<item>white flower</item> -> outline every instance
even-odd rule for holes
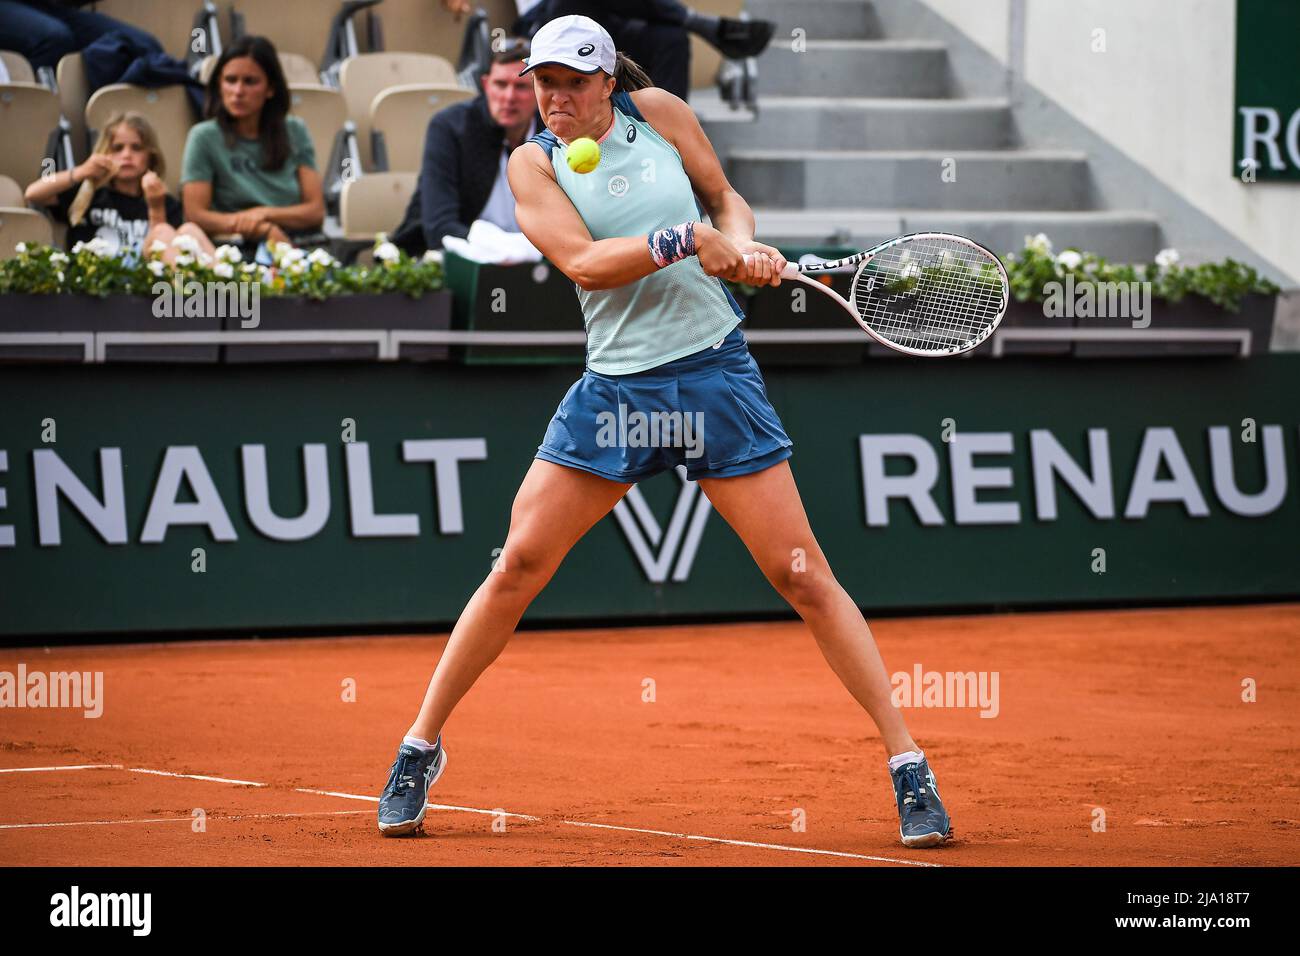
[[[315,265],[330,266],[335,264],[335,261],[328,251],[323,248],[317,248],[311,252],[307,259],[311,264]]]
[[[1042,232],[1032,237],[1028,236],[1025,237],[1025,249],[1036,251],[1046,255],[1052,255],[1053,251],[1051,242],[1047,235]]]
[[[229,279],[233,277],[234,271],[232,264],[225,262],[218,262],[213,267],[214,274],[225,279]]]
[[[172,240],[171,245],[191,255],[199,253],[199,244],[194,237],[183,233],[179,233]]]
[[[1072,271],[1078,269],[1083,261],[1083,256],[1075,250],[1066,250],[1059,254],[1056,259],[1057,264],[1067,271]]]
[[[441,263],[444,261],[443,256],[443,250],[431,250],[426,251],[423,255],[421,260],[424,264],[434,262]]]
[[[79,241],[74,244],[70,252],[74,255],[78,254],[87,247],[85,241]]]
[[[237,247],[229,244],[223,244],[214,251],[218,262],[233,263],[240,262],[242,258],[242,253]]]
[[[300,260],[295,260],[287,264],[286,269],[291,275],[299,276],[303,274],[307,271],[307,267],[306,263]]]
[[[213,264],[213,256],[201,251],[197,255],[198,261],[201,266],[208,267]]]
[[[256,272],[259,267],[258,263],[253,262],[248,263],[243,263],[241,266],[241,271],[245,274],[250,274]]]
[[[195,258],[187,253],[182,253],[177,255],[174,261],[175,266],[183,268],[193,264]]]
[[[61,286],[64,282],[65,278],[64,273],[60,270],[56,270],[56,275],[57,281]]]
[[[1170,269],[1180,261],[1179,253],[1174,248],[1167,248],[1160,251],[1155,258],[1156,265],[1163,271]]]
[[[274,278],[271,267],[258,264],[259,273],[258,278],[259,283],[264,284],[268,284],[273,282]]]
[[[306,259],[306,253],[301,249],[294,247],[289,247],[284,254],[284,260],[288,263],[300,262]]]
[[[396,262],[400,257],[400,252],[394,244],[390,242],[384,241],[377,246],[374,251],[374,257],[385,262]]]
[[[113,249],[108,241],[98,236],[97,236],[86,242],[86,249],[99,258],[111,258],[114,253]]]
[[[28,250],[27,244],[24,242],[18,242],[15,246],[15,251],[20,255],[26,254]]]
[[[60,251],[53,251],[50,256],[50,263],[57,265],[62,265],[66,264],[70,261],[68,255]]]
[[[168,248],[167,244],[156,238],[151,244],[148,253],[152,255],[156,255],[164,253]]]
[[[147,267],[152,274],[156,277],[162,277],[166,268],[165,262],[156,259],[148,262]]]

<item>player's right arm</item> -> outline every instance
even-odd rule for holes
[[[588,291],[618,287],[640,279],[658,271],[645,235],[594,240],[577,210],[558,183],[543,150],[535,144],[525,144],[511,154],[507,171],[509,183],[516,202],[516,219],[521,230],[538,250],[582,289]],[[742,255],[724,235],[704,223],[695,223],[697,255],[705,272],[711,275],[724,275],[745,267]]]

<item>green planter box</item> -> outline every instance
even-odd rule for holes
[[[119,295],[100,297],[69,294],[44,295],[9,294],[0,296],[0,333],[105,332],[133,332],[160,333],[218,331],[223,323],[220,317],[155,317],[153,296]],[[107,346],[105,360],[121,362],[216,363],[220,354],[217,344],[119,344]],[[7,344],[0,340],[0,360],[83,362],[84,349],[80,344],[25,345]]]
[[[387,331],[391,330],[448,331],[451,322],[452,294],[444,290],[413,298],[401,293],[338,296],[321,301],[300,297],[265,297],[260,300],[260,322],[254,330],[244,330],[239,316],[225,318],[225,328],[229,331],[250,331],[269,334],[295,331]],[[249,344],[230,343],[224,346],[224,361],[231,364],[294,361],[336,361],[377,360],[378,350],[376,342],[303,342],[299,343]],[[448,359],[448,346],[411,343],[402,347],[400,358],[427,361]]]
[[[1152,301],[1149,330],[1249,330],[1251,334],[1250,353],[1257,354],[1268,353],[1276,308],[1276,295],[1251,294],[1243,298],[1239,311],[1230,312],[1199,296],[1189,295],[1177,303]],[[1232,356],[1240,354],[1240,347],[1235,341],[1213,342],[1142,341],[1136,338],[1130,341],[1102,342],[1080,342],[1075,345],[1074,356],[1081,358],[1123,358],[1201,356]],[[1081,317],[1076,321],[1079,329],[1092,328],[1131,329],[1131,323],[1128,319]]]
[[[447,251],[444,257],[445,282],[454,295],[453,327],[457,329],[505,332],[540,331],[565,331],[582,333],[584,321],[572,281],[550,262],[502,266],[477,263]],[[454,356],[466,365],[504,364],[584,365],[585,346],[576,344],[559,346],[464,346],[453,349]]]

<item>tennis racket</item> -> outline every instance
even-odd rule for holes
[[[1004,266],[996,255],[968,238],[942,233],[916,233],[892,239],[871,249],[845,258],[806,264],[788,263],[780,275],[784,279],[795,279],[816,288],[845,308],[866,333],[882,345],[913,356],[935,357],[960,354],[976,348],[989,337],[1001,321],[1009,302],[1009,284]],[[856,266],[848,300],[818,279],[815,275]]]

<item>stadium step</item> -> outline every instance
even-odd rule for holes
[[[871,39],[883,36],[881,25],[872,4],[861,0],[803,0],[795,4],[787,0],[746,0],[745,11],[751,19],[769,20],[777,24],[772,43],[789,45],[794,30],[803,29],[807,38]]]
[[[1025,237],[1045,233],[1057,252],[1070,248],[1098,252],[1117,262],[1151,262],[1160,247],[1160,226],[1155,216],[1139,211],[1042,212],[1038,211],[1004,212],[981,210],[928,211],[826,208],[793,210],[754,206],[757,239],[782,247],[842,247],[863,250],[895,236],[921,231],[942,231],[968,236],[1000,254],[1022,249]]]
[[[833,208],[838,205],[862,208],[874,207],[925,210],[1080,210],[1088,207],[1090,197],[1086,153],[1060,150],[923,151],[758,149],[732,149],[725,167],[732,185],[755,204],[776,208]],[[951,182],[944,177],[951,170]]]
[[[757,59],[760,88],[763,94],[828,96],[933,98],[950,95],[950,82],[946,45],[935,41],[838,39],[830,40],[809,40],[797,51],[785,37],[778,42],[774,41]]]
[[[937,99],[801,97],[759,96],[758,120],[747,110],[731,110],[714,91],[692,94],[691,103],[718,152],[740,149],[788,147],[791,143],[805,143],[816,150],[999,149],[1015,144],[1009,102],[1001,99]]]

